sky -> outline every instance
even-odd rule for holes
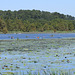
[[[0,10],[4,10],[2,11],[7,10],[11,10],[12,11],[17,10],[17,11],[22,9],[23,10],[34,10],[32,9],[43,11],[47,11],[52,13],[53,12],[57,12],[62,14],[74,16],[75,18],[75,0],[1,0],[0,3]]]

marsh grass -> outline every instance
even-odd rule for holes
[[[57,70],[53,69],[51,70],[47,70],[49,71],[45,70],[34,72],[30,71],[29,70],[26,74],[25,71],[13,72],[15,73],[11,72],[6,72],[2,74],[0,72],[0,75],[74,75],[75,73],[75,72],[69,69],[70,70]]]

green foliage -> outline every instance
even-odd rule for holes
[[[4,29],[3,27],[3,32],[5,35],[8,31],[6,27]]]
[[[6,34],[8,32],[5,21],[1,18],[0,19],[0,32],[2,32]]]
[[[59,31],[71,31],[75,29],[75,17],[69,16],[71,15],[67,15],[61,14],[56,12],[52,13],[46,11],[34,10],[26,10],[12,11],[11,10],[5,11],[0,10],[0,32],[7,33],[9,31],[18,31],[29,32],[38,31],[43,32],[44,31],[53,30],[54,32]]]

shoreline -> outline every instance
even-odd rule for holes
[[[28,32],[16,31],[7,31],[9,32],[5,34],[38,34],[47,33],[59,34],[60,33],[68,34],[66,33],[75,33],[75,30],[71,31],[57,31],[55,32],[51,30],[52,31],[48,31],[38,32],[39,31]],[[0,34],[4,34],[3,32],[0,32]]]
[[[73,32],[67,33],[57,33],[56,31],[56,33],[44,32],[25,32],[21,33],[5,33],[7,34],[75,34]],[[0,34],[4,34],[4,33],[0,33]]]

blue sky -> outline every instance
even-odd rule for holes
[[[44,11],[55,12],[59,12],[59,13],[67,15],[67,14],[75,17],[75,0],[1,0],[0,3],[0,10],[13,10],[11,11],[23,9],[24,10],[32,10],[32,9]]]

